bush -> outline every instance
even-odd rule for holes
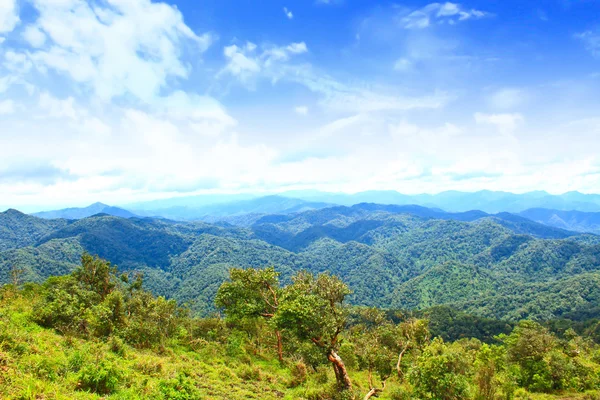
[[[167,380],[161,380],[159,383],[159,390],[162,395],[162,398],[166,400],[193,400],[202,398],[201,394],[194,384],[193,380],[185,373],[179,373],[175,378]]]
[[[314,375],[314,379],[316,383],[323,385],[327,383],[329,379],[328,370],[329,369],[325,366],[319,366],[316,371]]]
[[[468,367],[464,349],[457,344],[448,345],[444,343],[442,339],[436,338],[424,350],[422,354],[418,359],[416,368],[411,372],[410,379],[419,398],[431,398],[443,400],[455,400],[467,398],[469,387],[466,375]]]
[[[411,393],[401,388],[396,388],[392,390],[391,390],[389,394],[389,398],[392,400],[411,400],[412,398]]]
[[[78,377],[77,390],[89,391],[101,395],[107,395],[113,393],[117,388],[121,378],[121,372],[111,363],[105,360],[101,360],[97,363],[90,363],[83,366],[79,372]]]
[[[304,362],[300,360],[292,365],[291,370],[292,377],[289,383],[289,387],[296,387],[301,385],[306,382],[307,378],[307,367]]]
[[[260,381],[261,379],[261,374],[260,370],[256,367],[249,366],[244,364],[238,369],[237,376],[246,381]]]
[[[154,359],[149,359],[143,358],[137,362],[134,366],[135,369],[145,375],[156,376],[160,374],[163,370],[163,366],[162,362],[153,360]]]
[[[111,336],[109,340],[108,339],[108,344],[110,351],[122,357],[125,355],[126,351],[126,345],[124,341],[119,337],[115,336]]]

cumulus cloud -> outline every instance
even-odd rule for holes
[[[588,51],[595,57],[600,58],[600,27],[599,29],[589,30],[576,34],[574,37],[582,41],[587,51]]]
[[[504,134],[511,134],[520,124],[524,122],[524,118],[522,114],[518,113],[505,113],[497,114],[475,113],[474,116],[475,122],[478,124],[487,124],[491,125],[496,126],[499,131]]]
[[[292,12],[286,6],[285,8],[284,6],[283,11],[287,18],[291,20],[294,16]]]
[[[274,72],[273,67],[277,66],[279,67],[293,56],[308,52],[308,48],[304,42],[291,43],[285,46],[263,46],[259,49],[257,45],[248,41],[246,44],[241,47],[235,44],[225,47],[223,53],[228,62],[225,66],[218,74],[219,77],[228,76],[233,76],[246,85],[252,85],[255,78],[261,73],[266,73],[269,78],[273,77],[270,73]]]
[[[6,115],[11,114],[15,112],[15,106],[13,101],[9,99],[9,100],[0,101],[0,115]]]
[[[393,68],[395,71],[404,72],[408,72],[412,70],[413,68],[413,62],[407,58],[399,58],[394,64]]]
[[[18,9],[16,0],[0,0],[0,34],[5,33],[11,32],[16,26],[20,21],[18,13]]]
[[[423,29],[435,24],[441,24],[443,23],[452,24],[471,19],[478,19],[491,15],[488,13],[480,10],[472,9],[465,9],[459,4],[449,2],[441,3],[436,2],[427,5],[420,9],[413,11],[399,19],[400,26],[406,29]]]
[[[504,88],[493,92],[488,98],[488,101],[491,106],[498,109],[513,109],[521,106],[528,100],[529,96],[528,92],[526,90],[517,88]]]
[[[23,33],[23,38],[32,46],[36,48],[40,48],[45,44],[46,40],[46,35],[36,26],[29,25],[31,26],[27,26]]]
[[[134,0],[93,3],[76,1],[34,0],[33,4],[39,14],[38,18],[23,34],[33,47],[43,47],[28,54],[30,58],[40,69],[53,69],[68,76],[78,83],[88,85],[99,97],[108,100],[115,96],[130,95],[144,101],[151,101],[167,83],[169,78],[186,78],[190,69],[180,59],[183,43],[190,43],[198,53],[205,51],[214,40],[213,35],[206,33],[198,35],[185,24],[182,15],[178,9],[165,3],[155,3],[148,0]],[[47,38],[45,46],[42,34]]]
[[[309,111],[307,106],[298,106],[294,108],[294,110],[297,114],[305,116],[309,114],[308,113]]]

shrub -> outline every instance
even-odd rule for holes
[[[84,366],[79,370],[77,388],[79,390],[88,391],[102,395],[107,395],[112,393],[116,390],[121,378],[121,373],[113,364],[105,360],[101,360],[97,363],[91,363]]]
[[[307,367],[304,362],[300,360],[292,365],[291,370],[292,377],[289,383],[289,387],[296,387],[301,385],[306,382],[307,378]]]
[[[193,400],[202,398],[201,394],[194,384],[193,380],[185,373],[179,373],[175,378],[167,380],[161,380],[159,383],[159,390],[162,395],[162,398],[166,400]]]
[[[256,367],[249,366],[244,364],[238,370],[237,375],[242,379],[246,381],[260,381],[261,379],[261,374],[260,370]]]
[[[159,375],[163,371],[163,366],[162,362],[153,360],[154,359],[149,359],[143,358],[137,362],[134,366],[134,368],[143,374],[153,376]]]
[[[124,341],[119,337],[115,336],[111,336],[109,340],[108,339],[108,344],[110,351],[122,357],[125,355],[126,349],[126,345]]]
[[[326,366],[319,366],[316,370],[314,377],[315,382],[322,385],[326,384],[329,380],[328,369]]]

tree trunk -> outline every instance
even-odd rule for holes
[[[283,362],[283,356],[282,341],[281,332],[278,330],[276,330],[277,344],[277,348],[278,358],[280,363]]]
[[[328,354],[328,359],[333,365],[334,371],[336,374],[336,379],[339,386],[341,390],[352,390],[352,385],[351,380],[347,372],[347,370],[340,356],[334,351],[330,350]]]
[[[402,374],[401,363],[403,356],[407,350],[409,346],[409,344],[406,344],[406,345],[402,350],[399,355],[398,360],[396,366],[397,374],[399,378],[402,378]]]
[[[377,395],[385,390],[386,381],[385,379],[382,383],[382,387],[381,389],[373,387],[371,387],[370,391],[366,394],[363,400],[368,400],[372,397],[374,396],[377,397]]]

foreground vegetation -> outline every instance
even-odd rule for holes
[[[173,301],[154,296],[142,289],[142,277],[121,275],[106,261],[84,254],[81,266],[70,275],[49,278],[44,284],[6,285],[0,290],[0,398],[31,399],[143,398],[156,399],[321,399],[378,397],[384,399],[596,399],[600,397],[600,347],[588,337],[582,337],[572,329],[563,330],[559,337],[535,321],[522,321],[512,326],[487,324],[508,332],[494,336],[447,341],[432,335],[427,320],[365,307],[347,307],[345,300],[350,290],[335,275],[298,273],[290,284],[282,286],[274,269],[232,269],[228,280],[219,289],[216,302],[226,317],[195,318]],[[434,330],[450,336],[452,321],[445,329],[439,317]],[[13,279],[18,284],[18,270]]]

